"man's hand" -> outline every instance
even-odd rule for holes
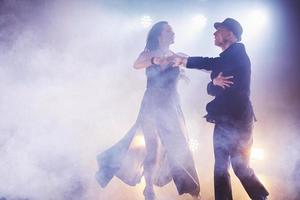
[[[231,79],[234,77],[232,76],[228,76],[226,77],[222,76],[222,72],[220,72],[217,77],[213,79],[213,83],[214,85],[222,87],[224,90],[226,87],[230,87],[233,84],[235,84],[231,81],[227,79]]]

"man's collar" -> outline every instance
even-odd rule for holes
[[[219,54],[221,58],[222,57],[230,54],[235,50],[233,49],[237,49],[235,48],[241,43],[236,42],[232,44],[226,49],[221,53]]]

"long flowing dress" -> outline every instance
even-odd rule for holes
[[[180,77],[180,68],[168,66],[164,69],[157,65],[153,65],[146,68],[147,86],[141,105],[138,117],[134,125],[121,140],[111,147],[97,156],[97,160],[99,168],[96,174],[96,179],[102,187],[106,186],[115,175],[127,184],[133,186],[139,183],[147,166],[151,162],[154,166],[153,175],[153,183],[158,186],[163,186],[173,180],[179,194],[188,193],[192,195],[198,195],[200,190],[199,182],[192,154],[189,148],[184,118],[181,110],[177,88],[177,84]]]

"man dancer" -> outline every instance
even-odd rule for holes
[[[242,43],[237,43],[240,41],[243,30],[239,22],[231,18],[227,18],[223,22],[213,24],[217,31],[214,33],[215,39],[215,45],[221,48],[222,52],[219,57],[214,58],[200,57],[188,57],[174,56],[175,63],[181,63],[188,68],[203,69],[211,71],[211,81],[207,87],[208,94],[215,96],[214,100],[208,103],[206,108],[208,113],[205,117],[210,122],[215,123],[213,138],[215,160],[214,173],[215,200],[233,200],[230,180],[229,167],[231,162],[234,172],[241,182],[246,191],[252,200],[265,200],[269,194],[268,192],[256,176],[254,172],[249,166],[249,160],[252,143],[252,132],[254,117],[252,106],[250,100],[250,82],[251,66],[249,58]]]

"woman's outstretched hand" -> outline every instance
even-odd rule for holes
[[[181,53],[175,53],[177,54],[173,54],[172,56],[167,57],[168,62],[171,63],[172,66],[174,67],[185,66],[187,57],[189,57],[185,54]]]
[[[234,82],[229,80],[230,79],[234,78],[232,77],[234,76],[223,76],[222,72],[220,72],[217,77],[213,79],[213,85],[219,86],[223,88],[224,90],[227,86],[229,88],[233,83],[234,85]]]
[[[154,57],[154,58],[153,62],[158,65],[166,65],[170,62],[165,58],[167,57]]]

